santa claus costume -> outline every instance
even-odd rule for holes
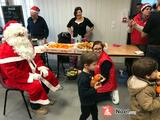
[[[3,34],[3,42],[0,46],[0,72],[4,80],[6,85],[12,88],[19,89],[25,91],[29,94],[30,104],[31,102],[31,108],[36,110],[40,109],[41,105],[48,105],[50,102],[47,95],[49,87],[52,91],[56,91],[62,87],[59,84],[58,80],[55,76],[49,69],[49,68],[45,67],[43,62],[38,54],[36,54],[34,49],[31,43],[28,38],[27,29],[22,26],[21,24],[17,23],[11,23],[6,25]]]

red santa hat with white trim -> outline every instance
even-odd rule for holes
[[[142,12],[145,8],[149,7],[152,7],[151,4],[148,3],[144,3],[143,5],[142,3],[141,10]]]
[[[33,6],[30,10],[31,12],[38,13],[40,12],[40,8],[36,6]]]
[[[11,20],[7,22],[3,29],[3,36],[2,41],[7,41],[5,40],[9,41],[9,38],[16,37],[17,37],[19,33],[24,34],[26,37],[28,34],[28,32],[26,28],[22,26],[23,25],[19,23],[15,20]]]
[[[7,27],[14,23],[19,23],[15,20],[12,20],[8,21],[5,25],[3,29],[3,31],[5,31]]]

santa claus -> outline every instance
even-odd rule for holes
[[[3,42],[0,46],[0,73],[4,80],[6,85],[12,88],[19,89],[25,91],[29,94],[30,104],[31,102],[31,107],[33,111],[37,113],[45,114],[49,111],[41,106],[50,104],[50,102],[47,95],[50,88],[52,91],[56,91],[62,87],[59,84],[58,80],[55,76],[49,69],[49,68],[45,67],[43,62],[38,54],[36,54],[34,49],[29,39],[28,38],[27,29],[22,26],[21,24],[17,23],[14,22],[16,21],[12,21],[5,25],[3,36]]]

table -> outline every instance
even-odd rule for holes
[[[114,57],[118,57],[133,58],[137,58],[144,57],[144,53],[138,54],[136,54],[136,51],[140,51],[140,50],[137,46],[131,45],[117,45],[113,44],[115,45],[108,45],[108,49],[104,50],[108,53],[109,56]],[[70,52],[64,52],[66,51],[62,52],[54,51],[55,52],[48,50],[44,51],[49,54],[61,55],[68,56],[78,56],[82,54],[82,52],[74,52],[76,51]],[[58,60],[57,61],[57,77],[59,77],[59,68],[60,64]]]
[[[109,45],[107,52],[109,56],[116,57],[120,57],[131,58],[135,58],[144,57],[144,53],[138,54],[135,53],[141,50],[136,46],[132,45],[119,45],[115,46],[113,45]]]
[[[137,46],[131,45],[110,45],[109,44],[108,49],[104,50],[108,53],[109,56],[114,57],[118,57],[133,58],[137,58],[142,57],[144,56],[143,52],[142,54],[136,54],[136,51],[140,51],[140,50]],[[68,52],[64,52],[66,51],[62,52],[54,51],[46,50],[45,52],[49,54],[63,55],[66,56],[78,56],[82,54],[82,52],[74,52],[76,51]]]

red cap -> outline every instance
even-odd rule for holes
[[[151,4],[147,3],[143,4],[142,3],[141,11],[142,11],[147,7],[152,7]]]
[[[10,27],[10,24],[15,23],[19,23],[15,20],[11,20],[7,22],[3,29],[4,32],[9,25]]]
[[[31,9],[32,12],[39,13],[40,11],[39,7],[35,6],[34,5]]]

